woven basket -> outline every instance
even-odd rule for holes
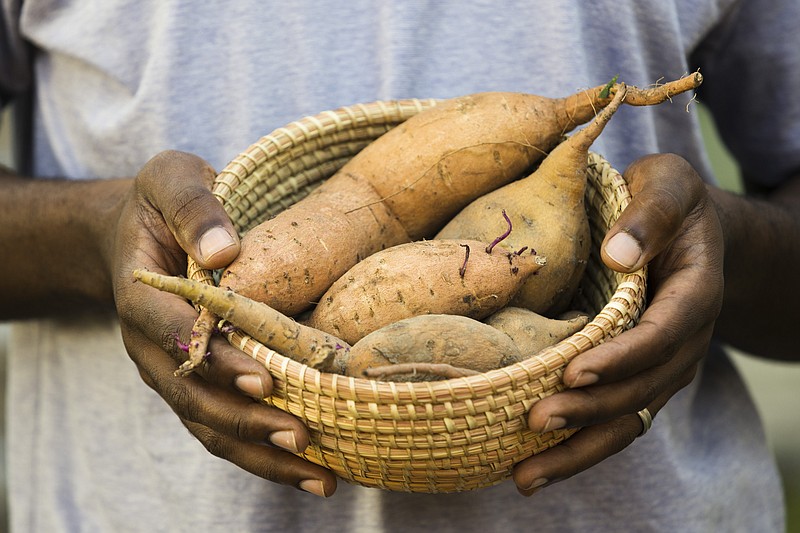
[[[575,356],[633,326],[644,308],[646,273],[616,274],[601,264],[596,246],[631,198],[623,178],[601,157],[592,153],[589,164],[589,185],[586,197],[594,249],[574,307],[590,312],[595,318],[577,334],[517,364],[475,376],[423,383],[390,383],[323,373],[272,351],[240,332],[229,334],[229,341],[265,365],[274,379],[274,392],[266,402],[298,417],[311,431],[311,443],[302,456],[353,483],[397,491],[424,492],[460,492],[493,485],[509,477],[515,463],[566,440],[576,430],[559,430],[540,435],[527,430],[526,415],[533,403],[562,389],[561,371]],[[433,100],[404,100],[354,105],[296,121],[265,136],[229,164],[218,176],[213,190],[241,233],[298,201],[374,139],[420,111],[437,103]],[[188,276],[212,284],[213,274],[190,263]]]

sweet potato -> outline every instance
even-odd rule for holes
[[[599,90],[581,92],[562,100],[515,93],[485,93],[454,98],[422,112],[372,142],[307,198],[250,231],[242,238],[242,252],[223,274],[219,284],[292,315],[311,306],[329,286],[357,261],[379,250],[396,244],[430,237],[453,215],[475,198],[521,176],[557,143],[562,133],[593,117]]]
[[[388,210],[370,184],[356,175],[342,174],[324,183],[306,198],[245,234],[241,242],[241,251],[236,260],[224,270],[219,284],[252,299],[263,302],[288,315],[293,315],[309,307],[337,279],[355,263],[383,248],[409,241],[408,235],[396,219]]]
[[[511,227],[510,235],[498,245],[509,251],[529,244],[548,259],[548,268],[534,277],[530,277],[511,303],[540,313],[553,312],[566,308],[582,276],[589,256],[590,242],[588,219],[584,205],[588,153],[588,149],[618,108],[626,94],[624,84],[617,92],[612,102],[588,125],[557,146],[542,162],[533,174],[475,200],[455,217],[437,234],[437,238],[446,239],[466,238],[480,240],[490,239],[501,230],[495,221]],[[504,222],[497,214],[502,211],[508,214]]]
[[[309,326],[329,332],[353,345],[367,334],[399,320],[423,314],[452,314],[481,319],[506,305],[527,279],[541,268],[546,260],[527,251],[520,254],[498,250],[487,253],[485,243],[468,240],[432,240],[406,243],[377,252],[354,266],[327,291],[306,322]]]
[[[336,355],[347,351],[350,347],[347,343],[324,332],[303,325],[265,304],[257,302],[226,289],[184,278],[179,278],[142,270],[135,270],[134,278],[158,289],[187,298],[196,304],[204,306],[220,318],[228,321],[269,348],[297,361],[322,370],[329,369]]]
[[[560,99],[510,93],[486,93],[451,99],[422,112],[371,143],[310,196],[244,235],[239,256],[223,273],[219,285],[266,304],[290,316],[309,308],[349,267],[374,252],[393,245],[432,236],[454,213],[478,196],[520,177],[556,143],[562,133],[591,118],[595,108],[609,99],[599,97],[602,87]],[[188,360],[175,373],[184,376],[203,360],[214,320],[212,313],[201,310]]]
[[[555,344],[581,330],[588,322],[588,316],[584,314],[578,314],[572,318],[566,319],[554,319],[548,318],[527,309],[515,307],[505,307],[485,319],[484,323],[497,329],[509,336],[519,349],[523,357],[534,355],[546,348]]]
[[[467,317],[455,315],[430,314],[407,318],[388,325],[367,335],[352,347],[348,353],[341,353],[334,364],[337,372],[357,377],[374,377],[396,381],[423,380],[431,378],[452,377],[457,369],[466,369],[476,372],[483,372],[512,364],[521,360],[520,351],[509,336],[492,327]],[[394,370],[386,365],[396,366]]]

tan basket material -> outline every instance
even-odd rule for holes
[[[311,444],[302,456],[333,471],[342,478],[355,483],[398,491],[427,492],[459,492],[493,485],[509,477],[513,465],[570,437],[574,429],[537,434],[526,429],[526,414],[535,401],[561,390],[562,369],[577,355],[635,325],[645,304],[646,272],[623,275],[611,271],[601,264],[596,247],[631,198],[624,179],[600,155],[590,154],[587,207],[592,227],[593,253],[575,305],[595,316],[582,331],[522,362],[477,376],[424,383],[390,383],[323,373],[278,354],[239,332],[228,335],[231,342],[265,365],[274,378],[274,393],[265,401],[301,419],[311,431]],[[231,162],[219,175],[213,190],[241,233],[303,197],[373,139],[436,102],[414,99],[354,105],[302,119],[268,134]],[[213,284],[212,274],[190,263],[189,277]]]

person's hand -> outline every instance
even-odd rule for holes
[[[607,234],[601,248],[602,257],[607,266],[621,272],[634,272],[649,262],[649,303],[637,326],[619,336],[576,357],[565,369],[563,379],[568,389],[537,402],[529,412],[528,421],[532,431],[542,432],[567,427],[583,428],[568,440],[515,466],[513,479],[522,495],[530,495],[538,489],[581,472],[630,445],[643,432],[643,423],[636,412],[647,408],[653,416],[678,391],[691,382],[706,351],[722,304],[723,290],[723,233],[716,211],[700,178],[688,162],[678,156],[665,154],[645,157],[634,162],[624,173],[634,199]]]
[[[309,443],[308,431],[295,417],[256,401],[270,394],[273,381],[264,367],[220,338],[212,340],[210,357],[193,375],[178,378],[172,374],[187,355],[179,347],[178,338],[186,342],[197,315],[194,307],[184,300],[134,281],[132,271],[139,268],[172,275],[185,275],[187,253],[205,268],[221,268],[228,265],[239,252],[238,238],[228,216],[208,189],[215,174],[210,166],[196,156],[180,152],[162,152],[149,161],[140,171],[122,208],[114,245],[114,293],[125,345],[144,381],[166,401],[196,438],[213,454],[223,458],[254,474],[278,483],[291,485],[319,495],[331,495],[337,486],[333,473],[288,452],[301,452]]]

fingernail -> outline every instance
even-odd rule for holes
[[[642,251],[638,241],[629,234],[625,232],[621,232],[616,234],[607,242],[604,250],[607,256],[624,268],[630,270],[635,266],[641,257]]]
[[[244,374],[236,377],[234,383],[234,384],[238,390],[247,395],[258,399],[262,399],[265,397],[263,384],[261,377],[255,374]]]
[[[276,446],[293,453],[300,453],[298,448],[294,432],[290,430],[279,430],[281,431],[276,431],[270,434],[268,438],[271,443]]]
[[[547,484],[550,481],[546,478],[538,478],[533,481],[524,491],[527,495],[531,495]]]
[[[299,488],[305,491],[316,495],[325,498],[326,496],[323,482],[319,480],[308,479],[310,480],[304,480],[299,483]]]
[[[236,241],[224,228],[217,226],[206,231],[201,237],[199,243],[199,252],[201,257],[204,262],[209,262],[218,254],[235,245]]]
[[[567,384],[572,388],[576,388],[590,385],[595,383],[599,380],[599,376],[594,373],[586,371],[581,371],[576,377],[570,384]]]
[[[556,416],[550,416],[542,432],[543,433],[560,429],[566,426],[566,419],[562,417]]]

